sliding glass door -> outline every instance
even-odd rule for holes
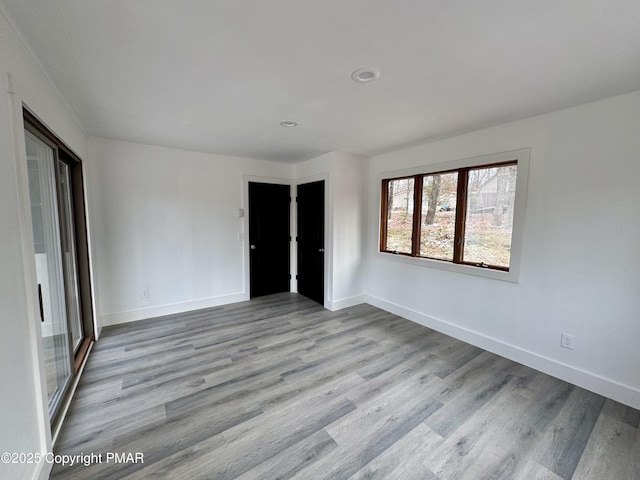
[[[86,319],[92,313],[85,303],[83,312],[82,278],[78,252],[78,231],[85,238],[83,203],[74,202],[78,187],[78,175],[79,162],[73,160],[70,153],[61,149],[55,138],[32,124],[25,121],[25,139],[38,294],[50,419],[52,423],[57,425],[61,408],[91,340],[91,327],[86,328],[90,321]],[[84,261],[84,279],[88,280],[88,263]],[[76,218],[82,224],[82,228],[77,229]],[[74,167],[76,176],[74,181]]]
[[[27,131],[25,135],[28,168],[35,257],[46,372],[46,380],[48,392],[50,412],[54,412],[71,377],[72,365],[70,352],[63,264],[60,246],[60,220],[58,214],[57,192],[55,180],[55,168],[57,160],[52,147]]]

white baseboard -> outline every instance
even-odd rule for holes
[[[595,374],[521,348],[482,334],[430,316],[420,312],[395,304],[374,296],[366,295],[365,299],[367,303],[427,327],[532,368],[632,407],[640,410],[640,391],[630,386],[622,384]]]
[[[360,295],[334,301],[327,300],[324,307],[331,311],[337,311],[346,308],[364,303],[366,303],[366,295]]]
[[[104,315],[100,317],[103,326],[115,325],[151,318],[197,310],[249,300],[249,294],[243,293],[234,294],[207,298],[186,302],[156,306],[147,308]]]

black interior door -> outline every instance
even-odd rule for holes
[[[320,181],[298,185],[297,190],[297,233],[298,289],[299,293],[319,303],[324,305],[324,198],[325,194],[324,181]]]
[[[290,291],[290,200],[290,185],[269,184],[249,182],[249,237],[250,259],[250,297],[255,297],[277,293]]]

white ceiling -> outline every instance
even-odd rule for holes
[[[539,114],[640,88],[640,0],[101,0],[1,0],[90,135],[216,153],[296,163],[333,150],[368,155],[410,144]],[[373,65],[383,73],[376,83],[358,85],[349,79],[353,69]],[[281,128],[281,119],[300,122],[297,128]]]

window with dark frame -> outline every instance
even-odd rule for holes
[[[517,171],[517,160],[419,174],[382,180],[380,252],[430,259],[496,270],[509,271],[513,228]]]

